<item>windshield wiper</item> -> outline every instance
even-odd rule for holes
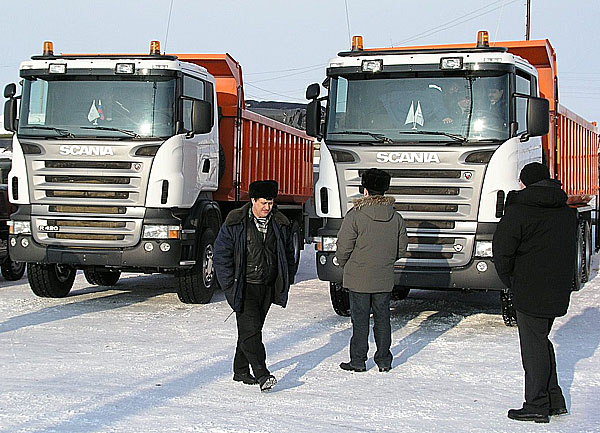
[[[338,131],[330,133],[332,134],[336,134],[359,135],[368,135],[374,138],[379,142],[388,143],[393,143],[393,140],[383,134],[366,131],[342,131],[336,132]]]
[[[60,135],[64,137],[68,137],[72,138],[76,137],[68,130],[63,128],[52,127],[46,126],[42,126],[36,125],[38,126],[25,126],[20,129],[36,129],[49,130],[56,131]]]
[[[411,130],[409,131],[399,131],[400,133],[407,134],[412,134],[435,135],[439,135],[448,137],[456,141],[460,142],[464,142],[468,139],[465,137],[461,135],[448,133],[440,131],[431,131]]]
[[[99,126],[91,126],[87,127],[83,126],[79,128],[81,129],[98,130],[115,131],[120,132],[126,134],[135,138],[141,138],[141,136],[133,131],[118,128]]]

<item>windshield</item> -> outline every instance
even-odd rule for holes
[[[506,140],[509,136],[508,74],[463,77],[451,76],[417,76],[413,73],[410,77],[403,75],[377,77],[360,75],[332,78],[329,91],[327,139],[331,141],[392,143],[405,141],[409,142],[446,143]]]
[[[174,134],[174,116],[175,82],[173,78],[163,77],[134,77],[128,78],[109,76],[58,76],[24,79],[18,134],[30,136],[57,137],[116,137],[120,138],[133,137],[168,137]]]

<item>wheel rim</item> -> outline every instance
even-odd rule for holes
[[[204,253],[203,262],[203,281],[206,288],[210,287],[212,283],[214,278],[213,261],[213,248],[211,244],[208,244],[205,249]]]
[[[66,281],[70,278],[72,270],[68,266],[64,265],[57,265],[59,264],[55,265],[55,271],[57,279],[61,282],[65,282]]]
[[[11,261],[10,265],[10,269],[13,274],[17,274],[25,267],[25,263],[19,262],[15,262]]]

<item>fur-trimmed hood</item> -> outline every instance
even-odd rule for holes
[[[370,218],[376,221],[389,221],[395,213],[393,206],[395,200],[392,196],[371,195],[370,196],[362,197],[353,201],[353,210],[364,213],[366,215]]]

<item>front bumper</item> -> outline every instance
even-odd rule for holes
[[[31,262],[45,264],[67,264],[79,268],[90,266],[106,266],[123,269],[149,269],[157,271],[189,267],[194,264],[190,260],[182,262],[182,240],[144,240],[134,247],[119,249],[92,249],[51,246],[47,247],[35,242],[31,235],[10,235],[9,240],[9,252],[12,260],[18,262]],[[169,244],[169,251],[163,251],[159,246],[164,243]],[[153,248],[149,251],[147,244],[151,244]]]
[[[475,258],[466,266],[458,268],[452,268],[444,269],[407,267],[395,266],[395,285],[417,288],[446,289],[500,290],[504,290],[506,288],[497,275],[493,261],[489,258]],[[334,252],[317,252],[316,258],[317,274],[320,280],[342,283],[344,269],[333,264]]]

